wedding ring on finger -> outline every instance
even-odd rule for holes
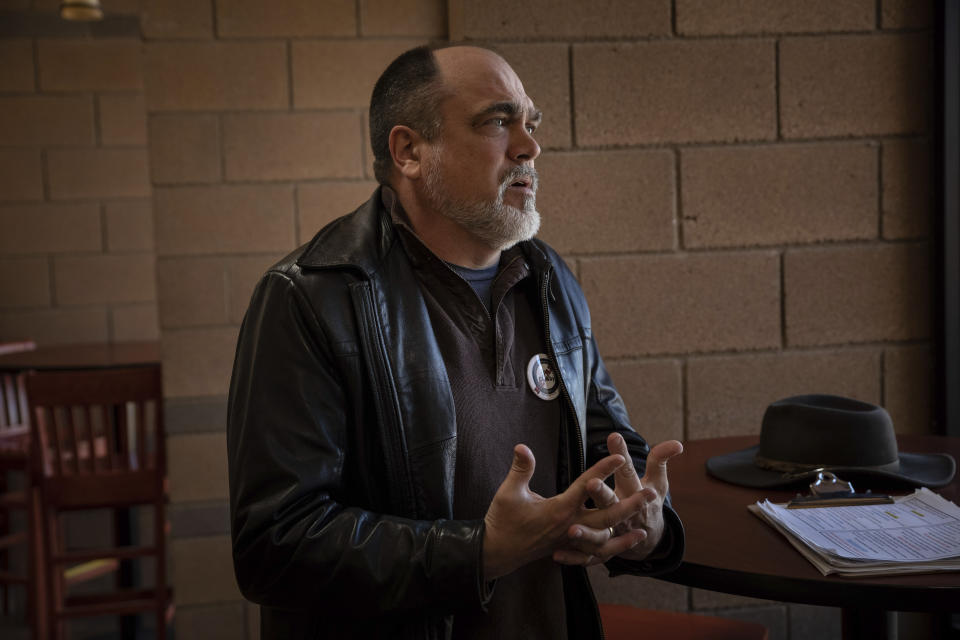
[[[609,528],[608,526],[609,538],[611,538],[615,537],[615,534],[614,527],[610,526]]]

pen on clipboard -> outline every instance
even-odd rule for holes
[[[853,506],[873,504],[887,504],[895,502],[889,495],[875,494],[870,491],[862,492],[856,492],[851,483],[840,479],[833,473],[826,471],[819,471],[815,482],[810,484],[811,495],[803,496],[799,495],[787,504],[788,509],[841,506]]]

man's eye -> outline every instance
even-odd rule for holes
[[[491,118],[488,122],[498,127],[506,126],[507,122],[506,118]]]
[[[536,131],[537,127],[536,125],[528,124],[527,126],[526,124],[526,129],[529,134],[533,134]]]

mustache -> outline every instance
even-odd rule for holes
[[[531,188],[535,193],[538,188],[539,180],[537,171],[533,167],[525,166],[518,166],[506,172],[501,178],[501,190],[505,190],[512,183],[523,178],[529,178],[531,184]]]

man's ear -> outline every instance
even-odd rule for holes
[[[421,168],[420,167],[422,146],[426,142],[417,132],[410,128],[402,125],[396,125],[391,130],[389,136],[389,148],[395,168],[405,177],[409,179],[419,179]]]

